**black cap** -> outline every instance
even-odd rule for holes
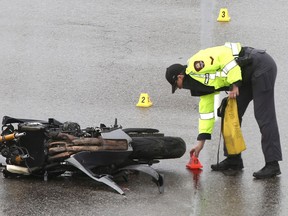
[[[176,82],[178,78],[176,77],[183,72],[185,74],[184,72],[186,68],[186,66],[179,64],[174,64],[170,66],[169,66],[166,71],[166,78],[168,82],[172,85],[172,94],[176,91],[177,87],[177,86]]]

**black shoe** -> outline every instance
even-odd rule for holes
[[[224,160],[217,164],[213,164],[211,165],[211,169],[215,171],[235,170],[240,170],[244,168],[243,163],[241,156],[237,156],[235,157],[228,157]]]
[[[253,176],[258,179],[262,179],[274,177],[281,174],[280,167],[278,163],[278,161],[273,161],[275,162],[270,162],[266,163],[266,164],[262,169],[258,171],[253,173]]]

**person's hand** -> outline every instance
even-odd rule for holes
[[[205,142],[205,140],[201,140],[197,141],[197,142],[196,146],[193,147],[190,152],[190,156],[192,156],[194,153],[195,157],[198,157],[200,153],[204,146]]]
[[[239,94],[239,90],[238,85],[237,87],[234,83],[233,85],[233,88],[232,89],[229,93],[229,98],[231,99],[235,99]]]

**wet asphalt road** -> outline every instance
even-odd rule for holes
[[[0,114],[24,118],[46,119],[52,117],[62,121],[76,121],[82,126],[99,126],[100,122],[111,126],[118,117],[118,123],[125,127],[149,127],[156,128],[168,135],[182,137],[187,143],[187,150],[191,148],[197,138],[198,99],[190,97],[188,92],[180,91],[172,95],[170,87],[164,77],[166,67],[177,62],[184,64],[191,55],[200,49],[210,46],[223,44],[227,41],[234,42],[267,50],[274,58],[278,65],[278,74],[276,86],[276,101],[284,161],[281,164],[282,175],[273,179],[260,181],[253,179],[252,173],[265,165],[260,145],[260,135],[253,114],[253,104],[249,106],[243,121],[243,131],[248,148],[243,154],[245,169],[240,173],[219,173],[210,171],[210,164],[215,163],[219,137],[219,120],[216,124],[212,140],[207,143],[200,156],[200,160],[204,167],[200,174],[195,175],[184,167],[189,159],[188,151],[181,159],[165,160],[153,167],[165,175],[165,194],[159,194],[156,185],[145,175],[131,175],[128,183],[121,180],[117,182],[126,193],[125,197],[117,194],[106,186],[97,183],[87,178],[76,178],[62,177],[47,182],[37,179],[8,179],[0,178],[0,215],[171,215],[258,215],[288,215],[288,204],[287,126],[287,58],[287,1],[219,1],[174,1],[170,0],[150,1],[115,0],[101,1],[94,0],[80,1],[31,0],[27,1],[4,0],[0,2],[0,50],[2,99]],[[136,107],[140,93],[149,93],[153,106],[145,109]],[[232,21],[227,23],[216,22],[221,7],[227,7]]]

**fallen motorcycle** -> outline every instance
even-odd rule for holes
[[[66,122],[62,123],[50,117],[47,121],[40,120],[12,118],[8,116],[4,116],[2,122],[2,132],[0,138],[0,151],[2,156],[6,159],[6,163],[2,164],[2,171],[5,178],[19,177],[28,175],[42,177],[46,181],[51,178],[64,174],[65,172],[74,173],[80,172],[85,174],[94,180],[105,184],[112,188],[122,195],[124,192],[116,183],[112,178],[119,177],[126,178],[130,171],[142,172],[151,176],[158,186],[160,193],[164,191],[164,176],[151,167],[153,164],[157,163],[162,159],[180,158],[186,152],[186,143],[179,137],[175,137],[165,136],[156,129],[150,128],[124,128],[117,124],[117,119],[115,119],[114,125],[109,127],[103,124],[98,127],[88,127],[83,130],[77,122]]]

